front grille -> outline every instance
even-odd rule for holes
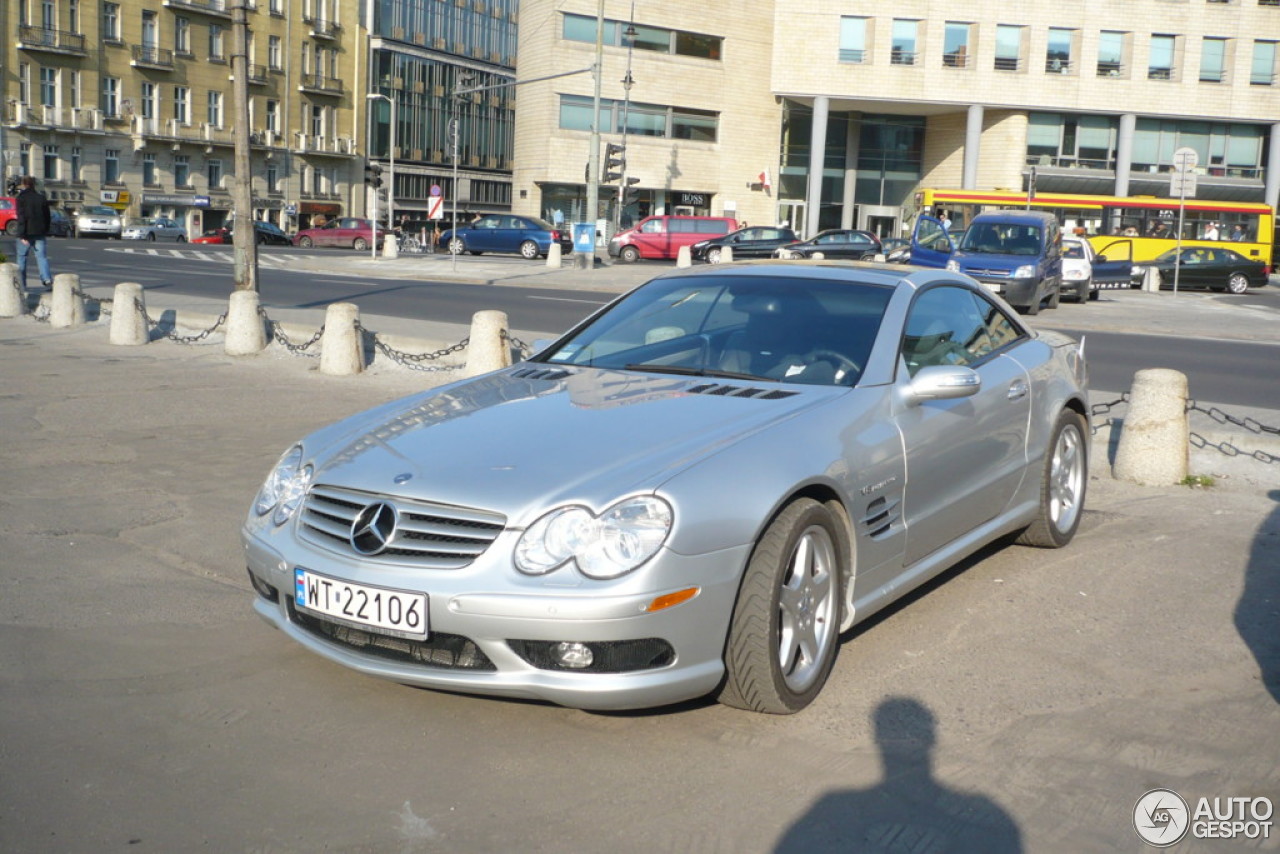
[[[299,534],[304,540],[330,551],[368,561],[435,569],[456,569],[466,566],[483,553],[502,531],[506,521],[503,515],[487,511],[389,496],[317,484],[307,495],[299,521]],[[373,555],[356,552],[351,543],[352,525],[359,513],[372,503],[389,503],[396,509],[396,525],[394,533],[383,551]]]
[[[362,653],[390,660],[446,669],[480,671],[495,671],[496,667],[473,641],[463,636],[436,632],[424,641],[409,640],[370,632],[338,624],[298,611],[291,600],[287,602],[290,620],[311,634]]]
[[[964,271],[967,274],[975,278],[993,278],[1006,279],[1010,277],[1012,271],[1005,269],[979,268],[974,267]]]

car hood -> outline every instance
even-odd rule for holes
[[[518,526],[548,507],[569,500],[600,506],[627,495],[653,490],[680,470],[747,437],[849,392],[845,388],[734,382],[581,368],[568,369],[527,363],[379,407],[313,434],[303,444],[316,469],[313,482],[502,512]]]

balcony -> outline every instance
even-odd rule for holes
[[[250,85],[265,85],[267,81],[267,70],[266,66],[259,64],[249,64],[247,68],[247,80]],[[234,82],[235,78],[234,73],[228,76],[229,81]]]
[[[328,77],[320,74],[303,74],[300,78],[298,89],[303,92],[307,92],[315,94],[336,95],[344,94],[343,84],[340,79]]]
[[[295,133],[296,144],[293,149],[299,153],[341,156],[352,156],[359,153],[354,139],[347,137],[332,137]]]
[[[1046,58],[1045,70],[1048,74],[1072,74],[1075,66],[1069,58],[1057,57]]]
[[[53,29],[28,26],[18,26],[18,49],[53,53],[74,56],[87,56],[84,36],[77,33]]]
[[[339,26],[336,22],[317,18],[309,21],[310,31],[310,35],[315,38],[332,39],[336,38]]]
[[[179,10],[195,12],[226,20],[231,20],[231,11],[226,0],[163,0],[164,7]]]
[[[162,48],[151,45],[133,45],[131,66],[164,70],[173,70],[175,66],[173,50]]]
[[[1099,60],[1097,64],[1096,73],[1097,77],[1110,77],[1115,78],[1125,76],[1125,69],[1121,62],[1114,60]]]
[[[996,56],[994,60],[994,69],[998,71],[1018,71],[1020,66],[1020,58],[1015,56]]]
[[[103,132],[104,116],[102,110],[76,107],[72,108],[25,104],[20,102],[10,102],[5,115],[5,124],[12,126],[31,126],[44,127],[55,130]]]

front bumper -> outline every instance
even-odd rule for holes
[[[653,585],[644,587],[633,580],[618,587],[572,583],[559,587],[519,577],[509,564],[510,544],[501,537],[468,568],[443,571],[359,564],[299,546],[298,562],[288,560],[247,526],[242,532],[247,567],[255,580],[255,612],[310,651],[360,672],[410,685],[483,695],[541,700],[576,708],[604,710],[656,707],[703,696],[714,690],[723,676],[723,649],[742,571],[750,545],[693,557],[663,551],[640,571]],[[293,604],[295,566],[357,582],[427,593],[430,634],[426,642],[414,643],[325,623],[325,617],[301,611]],[[538,664],[528,653],[530,643],[579,642],[601,650],[651,647],[658,640],[672,651],[658,665],[619,672],[585,672]],[[652,612],[643,610],[655,597],[697,585],[699,594],[682,604]]]
[[[976,275],[967,273],[992,292],[999,295],[1007,302],[1016,306],[1029,306],[1035,297],[1039,280],[1031,278],[1000,278]]]

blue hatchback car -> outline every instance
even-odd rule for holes
[[[563,253],[568,254],[573,248],[571,236],[548,222],[539,218],[508,214],[488,214],[480,217],[469,225],[443,232],[439,245],[442,250],[455,254],[469,253],[475,255],[489,252],[518,254],[527,259],[534,259],[548,254],[553,243],[559,244]]]

